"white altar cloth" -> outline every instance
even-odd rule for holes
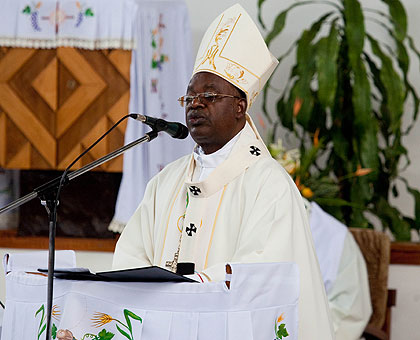
[[[266,263],[264,264],[232,264],[231,289],[227,288],[224,281],[204,284],[192,283],[134,283],[55,280],[54,287],[53,314],[53,339],[82,339],[181,340],[216,340],[232,339],[250,340],[297,339],[298,321],[299,274],[296,263]],[[6,277],[6,305],[1,340],[45,338],[45,309],[47,279],[43,276],[19,272],[10,272]]]

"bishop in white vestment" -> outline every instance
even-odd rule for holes
[[[181,158],[167,166],[149,182],[142,202],[125,228],[118,242],[114,256],[113,267],[119,269],[155,265],[174,270],[179,262],[193,262],[199,279],[203,281],[219,281],[225,279],[225,263],[230,262],[250,263],[269,262],[294,262],[299,268],[298,339],[332,340],[333,334],[326,296],[303,202],[299,192],[288,174],[270,155],[246,110],[250,106],[278,63],[268,50],[257,28],[243,8],[236,4],[224,12],[211,24],[204,37],[199,50],[192,78],[187,89],[187,94],[178,100],[185,105],[186,121],[191,135],[197,144],[192,155]],[[276,280],[276,273],[272,272],[272,280]]]

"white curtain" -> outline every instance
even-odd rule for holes
[[[190,26],[187,7],[183,1],[138,1],[137,29],[137,49],[132,52],[131,74],[130,111],[171,121],[179,121],[184,122],[184,109],[179,106],[177,98],[184,95],[192,72],[193,65]],[[114,218],[109,226],[109,230],[121,232],[123,228],[141,201],[147,182],[166,165],[172,161],[190,152],[194,144],[190,136],[185,140],[177,140],[164,133],[160,133],[156,139],[149,143],[143,144],[132,149],[125,153],[124,158],[123,175],[117,200]],[[134,120],[129,120],[127,127],[125,137],[126,144],[144,135],[150,128]]]

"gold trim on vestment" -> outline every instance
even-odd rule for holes
[[[226,184],[223,189],[219,203],[216,213],[215,219],[214,220],[213,227],[212,231],[208,248],[205,261],[204,268],[205,269],[207,268],[208,258],[210,250],[212,243],[215,227],[217,221],[220,208],[224,195],[226,189],[228,184]]]
[[[183,181],[182,184],[178,190],[177,194],[176,194],[175,198],[172,203],[169,213],[167,223],[165,232],[164,237],[163,243],[160,260],[159,263],[160,265],[162,262],[163,254],[165,246],[167,233],[170,219],[173,207],[176,201],[180,191],[184,185]]]

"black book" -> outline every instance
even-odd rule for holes
[[[58,268],[54,270],[54,277],[61,279],[72,280],[106,281],[129,282],[196,282],[196,281],[179,274],[173,272],[157,266],[146,267],[102,272],[93,273],[88,268]],[[37,269],[41,272],[47,272],[47,269]]]

